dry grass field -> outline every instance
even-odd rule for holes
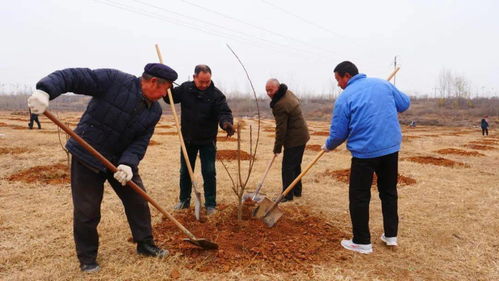
[[[383,232],[379,198],[373,185],[370,222],[374,252],[370,255],[352,253],[341,248],[339,240],[350,237],[351,229],[348,211],[348,186],[346,182],[351,156],[343,145],[333,152],[324,155],[303,180],[303,197],[280,206],[286,213],[272,230],[266,229],[260,221],[244,220],[238,223],[233,210],[237,200],[230,187],[232,183],[218,160],[217,174],[219,213],[203,222],[194,222],[192,211],[175,213],[196,235],[216,241],[221,247],[218,252],[198,251],[181,241],[182,235],[162,221],[162,215],[151,207],[157,242],[170,250],[170,256],[164,259],[144,258],[135,254],[135,245],[129,242],[131,235],[121,203],[110,187],[106,187],[102,208],[102,219],[99,226],[100,242],[98,261],[102,268],[97,274],[84,274],[79,271],[72,234],[72,201],[66,166],[67,157],[60,144],[56,128],[48,119],[41,117],[42,129],[27,130],[27,117],[0,111],[0,280],[386,280],[499,280],[499,133],[492,127],[490,137],[482,137],[479,128],[428,127],[404,128],[404,139],[400,159],[399,209],[400,214],[399,247],[390,250],[380,242],[379,237]],[[140,165],[141,174],[148,193],[166,209],[171,210],[178,196],[179,160],[180,149],[172,117],[165,114],[156,130],[153,141]],[[261,141],[249,186],[253,189],[259,181],[272,154],[273,140],[273,120],[263,120],[262,124]],[[327,122],[309,122],[311,138],[304,157],[303,167],[315,157],[328,129]],[[267,178],[263,192],[273,198],[280,190],[280,157]],[[248,260],[244,250],[253,243],[274,254],[262,258],[255,254]],[[74,128],[80,113],[60,113],[59,118]],[[244,120],[246,124],[243,134],[242,150],[249,151],[248,127],[254,120]],[[219,138],[218,150],[235,150],[237,143]],[[253,241],[245,238],[245,230],[260,233],[267,241]],[[223,233],[217,233],[214,223],[219,226],[230,225]],[[234,175],[237,162],[225,160]],[[307,250],[312,245],[320,245],[312,253]],[[197,179],[202,182],[200,171],[196,169]],[[242,251],[233,256],[229,249]],[[234,230],[234,235],[227,234],[228,229]],[[297,250],[285,250],[286,245]]]

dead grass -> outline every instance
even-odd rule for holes
[[[213,238],[223,246],[217,254],[200,252],[187,247],[180,239],[185,237],[169,226],[163,231],[157,227],[156,240],[170,249],[171,255],[164,259],[143,258],[135,254],[135,245],[128,242],[130,231],[120,200],[106,183],[101,213],[102,217],[99,225],[100,243],[98,261],[103,269],[93,276],[82,274],[78,268],[72,235],[72,201],[68,183],[50,184],[36,181],[30,182],[9,181],[7,177],[33,167],[52,165],[67,160],[56,134],[40,134],[38,130],[15,130],[10,127],[1,127],[0,148],[38,148],[18,154],[0,154],[0,280],[198,280],[404,280],[497,280],[499,269],[497,265],[497,244],[499,201],[499,150],[488,150],[483,157],[471,157],[464,155],[449,155],[448,158],[470,165],[465,170],[449,166],[426,165],[410,161],[399,161],[399,174],[415,179],[416,183],[399,190],[399,248],[392,250],[382,245],[378,238],[383,232],[379,196],[372,196],[370,208],[370,226],[374,252],[370,255],[355,254],[340,248],[337,240],[350,238],[351,228],[348,206],[348,187],[334,178],[320,176],[325,171],[343,170],[350,166],[351,155],[346,152],[325,154],[303,179],[303,197],[281,205],[285,211],[280,223],[296,224],[294,229],[245,229],[256,222],[242,221],[239,230],[231,212],[235,202],[230,180],[217,160],[217,201],[221,207],[226,206],[212,221],[197,226],[187,216],[186,223],[196,236]],[[151,146],[140,165],[141,175],[149,194],[169,212],[178,199],[179,162],[179,146],[177,137],[155,136],[163,144]],[[460,146],[485,139],[499,140],[493,130],[487,139],[464,128],[439,127],[443,137],[422,137],[403,144],[400,158],[431,154],[438,150]],[[247,184],[251,190],[260,181],[273,148],[274,138],[262,134],[254,173]],[[262,191],[272,200],[281,189],[281,162],[277,158],[268,176]],[[248,231],[266,238],[254,250],[264,247],[270,252],[277,245],[268,263],[249,247],[254,236],[243,236]],[[290,244],[289,237],[304,250],[312,243],[320,244],[319,254],[312,252],[301,254],[306,260],[301,260],[299,251],[289,253],[281,249]],[[158,227],[163,224],[162,215],[151,207],[153,224]],[[425,125],[425,131],[410,130],[411,137],[434,133],[434,128]],[[302,168],[314,158],[317,152],[305,150]],[[319,231],[319,236],[299,236],[291,230]],[[234,143],[218,142],[218,151],[234,149]],[[311,143],[323,143],[324,136],[311,135]],[[78,118],[82,113],[63,113],[61,117]],[[0,122],[8,123],[9,112],[0,116]],[[198,179],[202,179],[198,159],[195,172]],[[316,127],[328,128],[327,122],[317,122]],[[48,123],[43,123],[44,130],[56,129]],[[227,162],[231,170],[238,165],[234,162]],[[282,263],[278,263],[277,256],[282,255]],[[280,235],[271,233],[280,230]],[[296,237],[310,238],[305,240]]]

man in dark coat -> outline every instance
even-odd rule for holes
[[[174,88],[172,92],[174,103],[181,103],[181,130],[187,152],[193,171],[198,151],[200,155],[201,167],[204,183],[205,206],[208,216],[216,212],[216,171],[215,167],[216,153],[216,139],[218,131],[218,125],[230,136],[234,134],[233,121],[232,112],[227,103],[224,95],[214,84],[211,79],[211,69],[206,65],[197,65],[194,70],[193,81],[185,82],[179,86]],[[191,196],[192,184],[182,152],[181,155],[180,184],[180,191],[179,202],[174,209],[180,209],[189,208]],[[164,97],[165,102],[170,103],[168,97]]]
[[[38,129],[41,129],[41,125],[38,116],[38,114],[35,114],[31,112],[31,109],[29,109],[30,119],[29,124],[28,122],[29,129],[32,129],[35,121],[37,123]]]
[[[144,72],[140,78],[114,69],[101,69],[73,68],[56,71],[39,81],[33,94],[27,101],[33,113],[42,114],[48,106],[49,101],[66,92],[93,96],[74,131],[116,166],[118,170],[114,175],[101,163],[72,138],[67,141],[66,148],[72,153],[71,174],[71,185],[74,210],[74,238],[81,271],[94,272],[100,269],[96,261],[99,242],[97,227],[100,220],[100,206],[102,201],[104,182],[107,180],[123,203],[134,241],[137,245],[137,254],[160,257],[166,256],[168,252],[157,247],[153,241],[150,212],[147,202],[133,190],[124,186],[131,179],[145,191],[138,169],[139,162],[144,156],[155,126],[161,117],[162,111],[157,100],[165,96],[172,83],[177,77],[177,72],[165,65],[153,63],[145,66]]]
[[[488,129],[489,125],[487,120],[488,116],[485,116],[481,121],[482,135],[484,136],[488,136]]]
[[[277,154],[281,153],[283,145],[284,149],[282,164],[282,176],[283,190],[289,186],[301,172],[301,165],[306,143],[310,138],[307,125],[303,116],[298,98],[289,90],[285,84],[280,84],[277,79],[269,79],[266,84],[266,91],[268,96],[272,99],[270,105],[276,123],[274,148],[273,152]],[[291,201],[295,197],[301,197],[302,193],[302,185],[300,180],[292,190],[283,198],[281,202]]]

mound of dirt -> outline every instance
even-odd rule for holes
[[[402,160],[406,160],[423,164],[430,164],[439,166],[454,167],[454,166],[469,167],[469,165],[459,162],[444,158],[439,157],[425,156],[413,156],[415,157],[410,157],[402,159]]]
[[[150,146],[160,145],[161,143],[151,139],[149,143],[149,147]]]
[[[444,148],[446,149],[441,149],[434,152],[441,154],[450,154],[466,156],[485,156],[485,155],[476,151],[468,151],[459,149],[451,148]]]
[[[219,250],[208,251],[197,248],[188,243],[178,242],[187,237],[171,222],[165,218],[161,222],[154,226],[154,235],[158,244],[191,260],[189,267],[204,272],[227,272],[231,270],[246,272],[251,272],[256,269],[286,272],[311,272],[314,265],[326,263],[333,261],[340,262],[350,259],[342,249],[339,243],[340,239],[347,237],[346,233],[319,217],[308,213],[304,207],[290,206],[279,206],[285,213],[274,227],[269,228],[260,220],[250,219],[250,209],[245,209],[243,221],[237,221],[237,210],[235,206],[225,207],[219,206],[219,213],[210,217],[206,222],[199,222],[195,220],[191,210],[183,210],[175,213],[175,217],[199,238],[205,238],[218,244]]]
[[[65,184],[70,182],[70,177],[67,165],[60,163],[59,164],[42,166],[36,166],[19,172],[11,175],[6,179],[9,181],[18,181],[28,183],[32,183],[57,184]]]
[[[471,144],[467,144],[463,146],[469,148],[470,148],[478,150],[496,150],[496,148],[492,146],[485,145]]]
[[[177,135],[177,132],[156,132],[153,134],[158,135]]]
[[[27,148],[23,147],[0,147],[0,155],[5,154],[19,154],[27,152],[30,152],[31,150]]]
[[[263,130],[263,132],[273,132],[271,133],[275,132],[275,128],[273,127],[264,127]]]
[[[306,150],[315,151],[321,151],[321,145],[306,145]]]
[[[331,170],[327,169],[326,171],[320,174],[319,175],[323,177],[332,177],[337,180],[344,183],[349,183],[350,175],[350,169],[336,170]],[[412,178],[398,174],[398,186],[406,186],[416,184],[416,180]],[[373,180],[372,182],[373,186],[377,185],[377,177],[375,173],[373,176]]]
[[[499,145],[499,141],[494,139],[486,139],[482,140],[468,142],[471,144],[486,145]]]
[[[236,138],[232,137],[217,137],[217,142],[236,142],[237,140]]]
[[[311,135],[325,136],[329,136],[329,132],[315,132],[311,133]]]
[[[7,123],[1,122],[0,123],[0,127],[8,127],[9,125]]]
[[[164,124],[162,125],[156,125],[156,128],[173,128],[171,127],[173,126]]]
[[[227,161],[237,160],[238,155],[238,151],[236,150],[217,150],[217,156],[216,156],[218,160],[229,160]],[[242,150],[240,152],[240,159],[243,160],[249,160],[251,159],[251,155],[250,155],[246,152]]]

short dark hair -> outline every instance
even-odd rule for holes
[[[206,72],[210,74],[211,75],[212,73],[210,67],[204,64],[200,64],[195,67],[194,74],[197,75],[201,72]]]
[[[151,75],[145,72],[143,72],[142,77],[142,79],[148,81],[152,79],[154,77],[158,78],[157,79],[157,83],[161,85],[166,84],[164,83],[171,82],[167,80],[162,78]]]
[[[336,66],[333,72],[338,73],[338,74],[340,77],[344,77],[346,73],[349,73],[352,77],[358,74],[359,72],[357,68],[352,62],[348,61],[344,61],[342,62]]]

